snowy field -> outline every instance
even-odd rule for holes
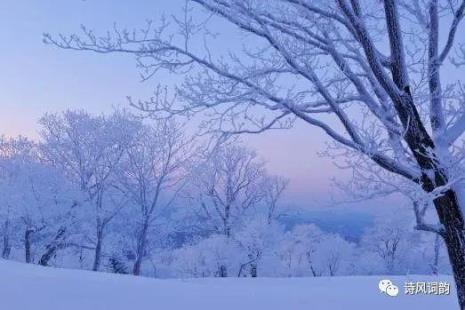
[[[449,281],[453,279],[446,277],[413,276],[409,277],[388,277],[401,289],[398,297],[390,297],[380,294],[378,290],[378,281],[382,278],[377,276],[369,277],[303,278],[248,278],[164,280],[72,270],[45,268],[0,260],[0,309],[17,310],[140,310],[144,309],[171,310],[200,309],[204,310],[217,309],[227,310],[238,309],[270,310],[295,309],[378,309],[456,309],[455,294],[448,296],[405,296],[403,290],[403,283],[410,280],[417,281]]]

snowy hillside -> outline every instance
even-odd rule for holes
[[[452,278],[419,276],[405,277],[388,277],[401,289],[398,297],[389,297],[381,294],[378,290],[378,281],[382,278],[377,276],[365,277],[301,278],[247,278],[164,280],[73,270],[46,268],[0,260],[0,308],[11,310],[36,310],[40,309],[55,310],[123,310],[132,309],[136,310],[149,309],[171,310],[200,309],[204,310],[217,309],[231,310],[236,309],[244,310],[249,309],[279,310],[320,309],[378,309],[457,309],[455,296],[434,296],[430,295],[418,296],[405,296],[402,284],[407,281],[447,281],[452,284]]]

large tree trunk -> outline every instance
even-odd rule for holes
[[[456,193],[452,190],[448,190],[444,195],[439,197],[434,200],[435,205],[439,219],[444,228],[443,236],[448,253],[450,262],[452,267],[457,291],[457,295],[461,309],[465,310],[465,241],[464,218],[457,199]]]
[[[393,98],[393,102],[405,130],[404,138],[417,162],[422,171],[420,179],[416,180],[422,187],[425,192],[430,193],[439,188],[450,186],[448,173],[438,155],[435,144],[428,133],[420,117],[413,100],[408,84],[402,80],[402,74],[397,74],[393,71],[393,77],[395,82],[403,92],[401,96]],[[455,279],[459,304],[461,309],[465,310],[465,236],[464,217],[458,201],[456,192],[452,188],[433,200],[440,222],[444,228],[443,236],[448,252]]]

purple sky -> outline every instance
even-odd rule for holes
[[[81,23],[100,32],[112,28],[114,22],[121,26],[133,27],[142,26],[146,19],[154,18],[164,12],[167,16],[177,12],[184,2],[183,0],[153,1],[70,0],[66,1],[47,0],[33,1],[1,0],[0,5],[0,36],[2,40],[2,56],[0,60],[0,101],[5,112],[0,115],[0,133],[8,135],[22,134],[35,137],[37,128],[37,120],[43,113],[82,108],[96,113],[108,111],[112,106],[127,105],[126,97],[147,98],[158,81],[140,82],[138,72],[132,58],[124,55],[100,55],[60,50],[42,43],[42,32],[67,33],[78,32]],[[340,177],[346,173],[334,167],[329,159],[318,157],[317,152],[325,149],[324,143],[327,139],[321,131],[304,124],[297,124],[296,128],[287,131],[271,132],[262,135],[246,137],[245,142],[255,148],[268,163],[268,168],[271,172],[288,177],[291,181],[287,197],[302,206],[320,206],[327,205],[331,177]],[[169,76],[161,76],[164,84],[174,84]]]

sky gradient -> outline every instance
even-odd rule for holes
[[[41,35],[46,31],[53,34],[78,32],[81,24],[101,32],[113,27],[115,21],[120,26],[129,28],[143,26],[145,20],[158,17],[162,12],[169,16],[178,12],[185,1],[181,0],[161,1],[141,1],[79,0],[57,1],[48,0],[34,1],[3,0],[0,4],[0,36],[3,40],[2,53],[0,60],[0,100],[5,112],[0,115],[0,133],[11,136],[20,134],[33,137],[37,136],[37,119],[46,112],[56,112],[68,109],[85,109],[94,113],[108,112],[112,106],[127,106],[126,96],[137,98],[147,98],[159,80],[166,84],[176,83],[168,76],[157,75],[158,81],[152,80],[141,84],[133,58],[123,55],[101,55],[90,53],[67,51],[43,44]],[[317,152],[324,150],[327,138],[321,131],[304,124],[298,124],[294,129],[283,131],[275,131],[243,138],[246,143],[256,149],[259,155],[266,160],[270,172],[285,176],[291,180],[286,199],[304,207],[328,205],[330,191],[330,179],[334,177],[342,178],[348,172],[343,172],[334,166],[329,159],[318,157]]]

